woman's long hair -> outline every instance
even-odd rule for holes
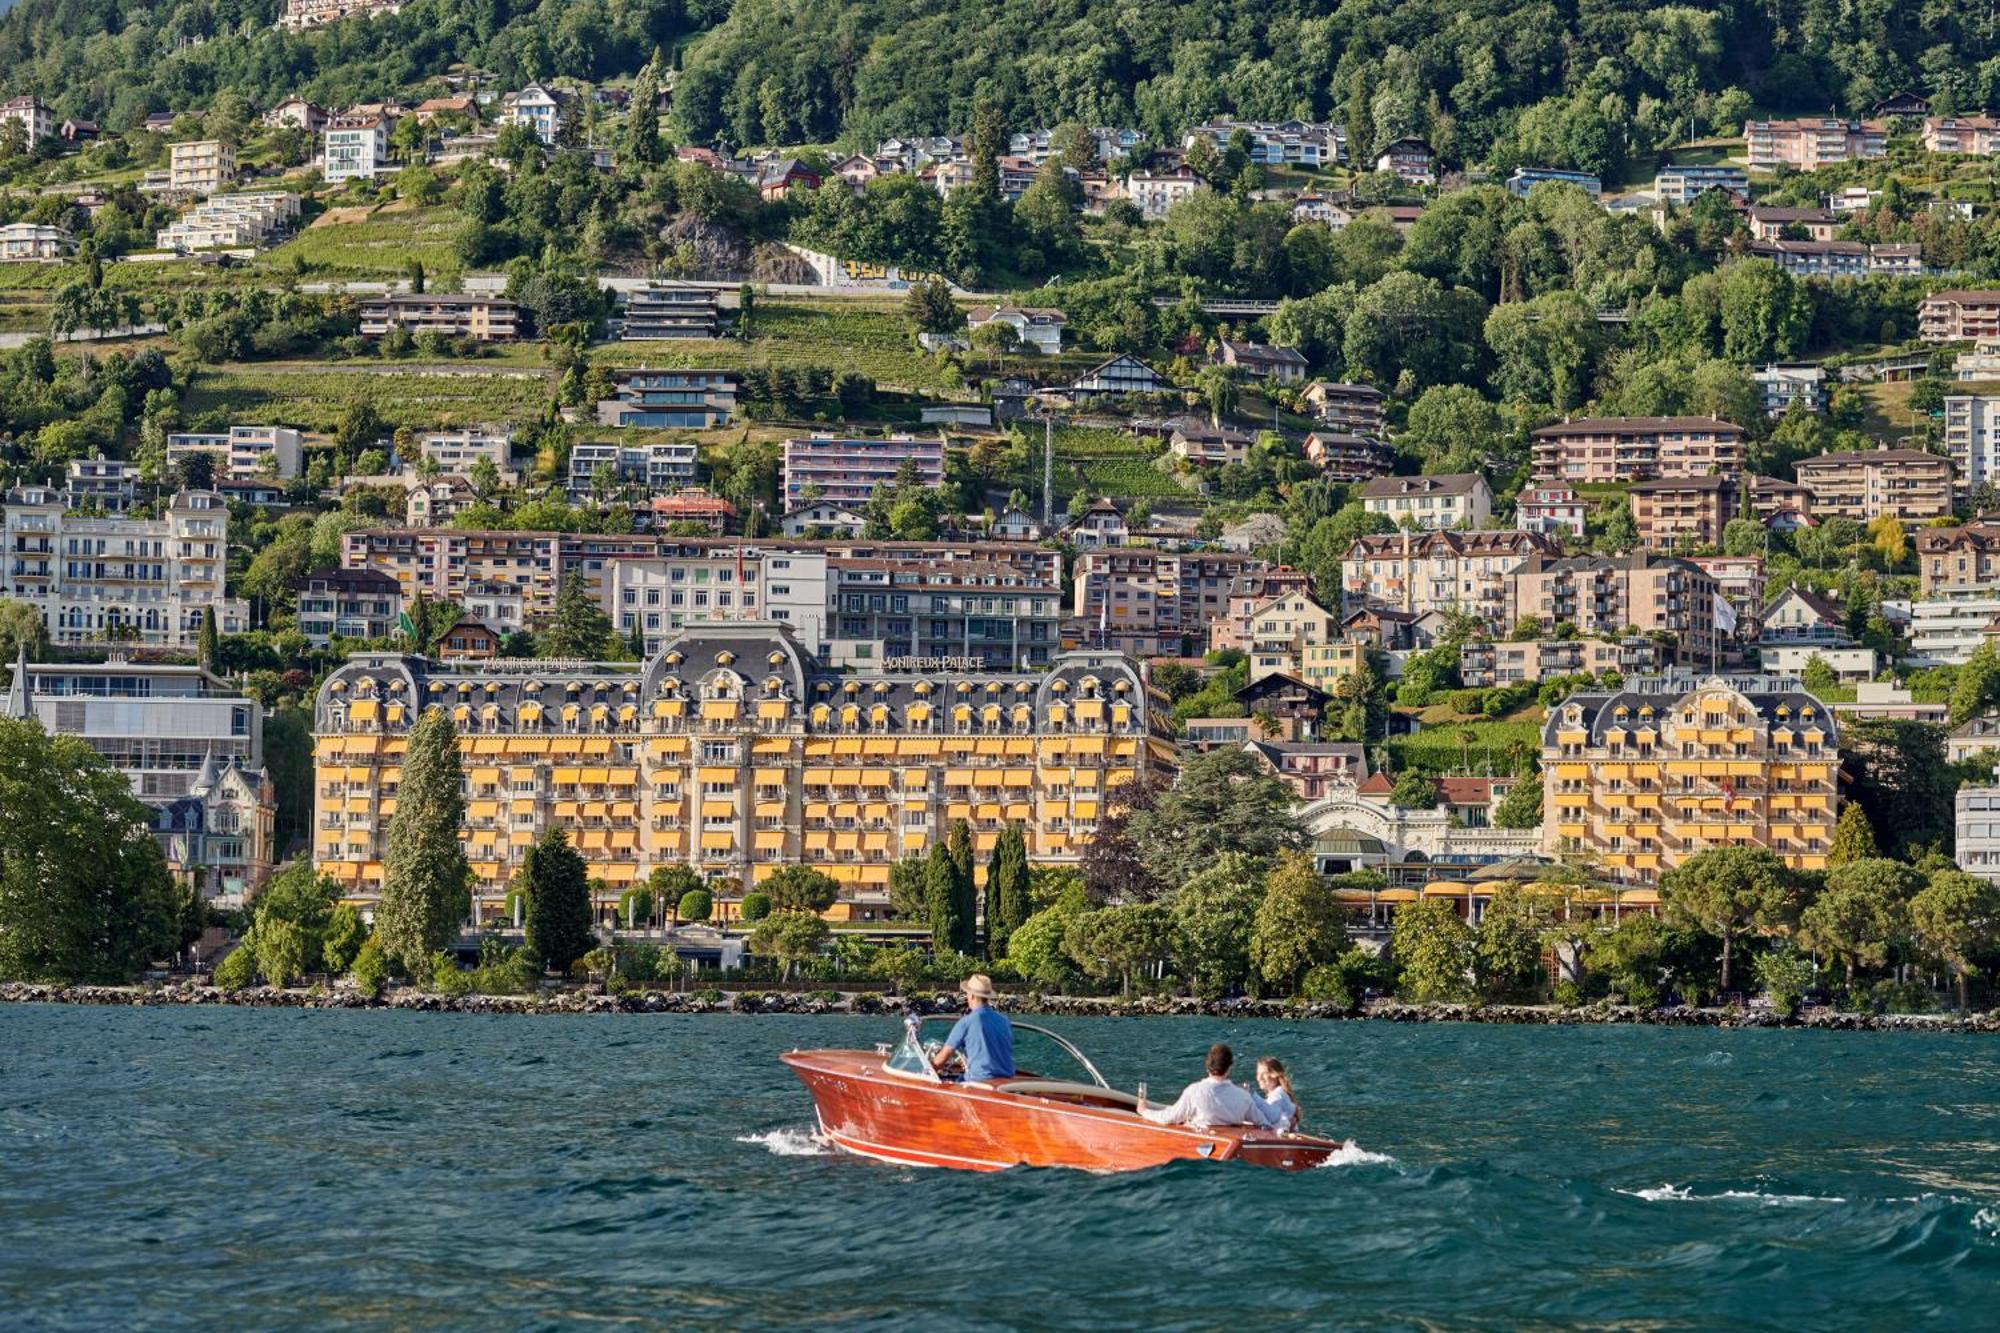
[[[1293,1119],[1290,1129],[1296,1131],[1303,1124],[1303,1112],[1296,1099],[1288,1073],[1282,1061],[1275,1057],[1265,1057],[1259,1060],[1259,1069],[1269,1071],[1277,1080],[1293,1103],[1294,1110]]]

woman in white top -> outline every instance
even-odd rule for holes
[[[1300,1114],[1293,1096],[1288,1074],[1281,1060],[1274,1057],[1266,1057],[1259,1060],[1256,1069],[1256,1080],[1262,1093],[1264,1120],[1280,1132],[1296,1131],[1300,1122]]]

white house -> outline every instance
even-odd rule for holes
[[[394,122],[387,115],[343,115],[329,119],[323,134],[323,175],[330,184],[355,179],[373,179],[388,166],[388,136]]]
[[[1021,346],[1041,354],[1060,353],[1062,332],[1067,322],[1065,313],[1055,308],[1001,306],[976,306],[967,315],[968,328],[975,331],[996,323],[1012,327]]]
[[[861,514],[845,507],[827,502],[813,502],[794,509],[781,519],[781,529],[786,537],[825,535],[855,539],[865,534],[866,520]]]

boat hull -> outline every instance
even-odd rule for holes
[[[1007,1092],[1009,1082],[1045,1087],[1032,1079],[998,1080],[992,1085],[936,1083],[884,1070],[882,1056],[864,1051],[793,1051],[782,1056],[812,1095],[821,1131],[831,1144],[853,1154],[896,1163],[981,1171],[1001,1170],[1016,1166],[1065,1167],[1100,1172],[1138,1170],[1177,1160],[1238,1160],[1290,1170],[1319,1165],[1342,1146],[1334,1141],[1231,1127],[1204,1130],[1153,1124],[1115,1102],[1116,1093],[1094,1101],[1086,1088],[1058,1095]]]

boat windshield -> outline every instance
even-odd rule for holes
[[[902,1036],[886,1062],[886,1069],[938,1082],[938,1076],[920,1036],[920,1024],[914,1015],[905,1019]]]

